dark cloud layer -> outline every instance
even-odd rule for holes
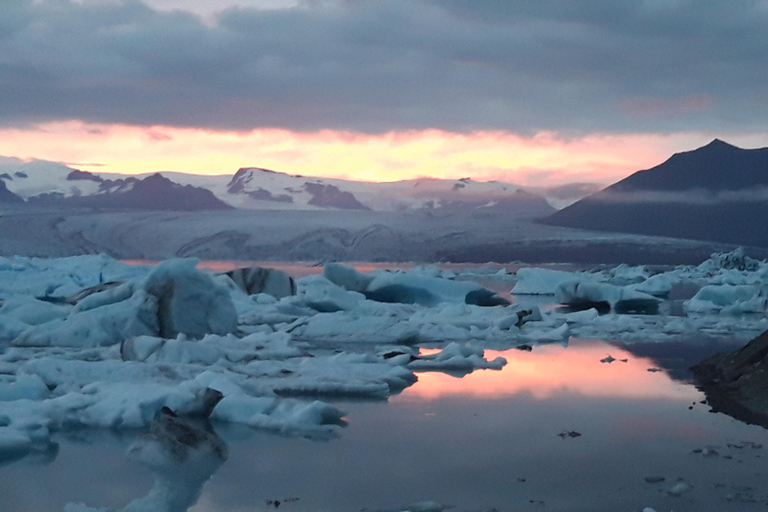
[[[3,0],[0,4],[0,124],[10,126],[65,119],[150,125],[196,126],[223,129],[279,127],[295,130],[340,129],[369,132],[432,128],[455,130],[502,129],[525,134],[546,129],[575,134],[593,132],[704,130],[719,131],[765,131],[768,115],[768,6],[765,1],[639,0],[541,1],[519,0],[431,0],[347,1],[330,6],[311,1],[296,9],[264,10],[233,8],[221,12],[212,25],[187,12],[159,12],[138,1]]]

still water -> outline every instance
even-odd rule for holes
[[[150,469],[125,455],[135,435],[86,430],[57,435],[58,450],[0,466],[0,511],[55,511],[72,502],[119,509],[169,483],[194,497],[193,512],[274,510],[307,511],[401,510],[409,504],[429,500],[468,511],[639,511],[648,506],[658,511],[736,511],[765,510],[768,500],[768,431],[711,412],[694,386],[670,376],[685,372],[657,368],[673,359],[678,367],[686,366],[683,349],[675,358],[648,356],[654,349],[628,350],[599,341],[571,340],[567,348],[559,345],[536,346],[531,353],[517,350],[487,353],[491,358],[501,355],[509,361],[503,371],[478,371],[460,378],[438,373],[421,373],[417,383],[386,402],[337,402],[347,413],[348,425],[332,440],[292,438],[219,424],[213,426],[228,445],[228,459],[198,466],[198,474],[191,476],[183,465]],[[667,492],[674,487],[685,490],[678,496]],[[617,361],[600,363],[608,354]]]

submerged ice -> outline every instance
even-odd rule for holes
[[[483,280],[516,281],[513,292],[523,304],[513,304],[473,281],[478,271],[450,272],[434,267],[364,273],[340,264],[326,264],[322,274],[294,280],[280,271],[252,268],[218,274],[198,269],[195,260],[169,260],[154,266],[130,266],[100,255],[47,260],[30,258],[0,259],[0,458],[18,457],[33,451],[44,450],[53,431],[78,425],[119,429],[147,429],[169,412],[184,418],[210,414],[212,421],[232,422],[294,435],[334,435],[344,423],[344,412],[331,402],[343,398],[385,399],[417,381],[417,372],[440,371],[462,374],[480,369],[498,370],[506,363],[502,358],[486,360],[483,349],[568,341],[568,337],[662,340],[693,333],[725,333],[748,338],[767,328],[765,286],[768,282],[768,265],[731,253],[717,256],[697,267],[680,267],[664,271],[624,266],[596,271],[570,272],[524,267],[514,276],[502,271],[482,274]],[[548,294],[568,309],[525,304],[524,294]],[[669,309],[669,298],[682,284],[696,288],[676,312]],[[221,399],[208,411],[212,391]],[[433,349],[425,356],[418,348],[425,345]]]

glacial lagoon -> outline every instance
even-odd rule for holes
[[[201,487],[199,500],[191,512],[276,510],[303,511],[403,510],[408,505],[429,501],[460,510],[639,511],[648,506],[660,511],[734,511],[763,510],[768,502],[768,431],[709,411],[702,395],[690,383],[671,378],[667,370],[656,371],[659,362],[599,341],[571,340],[567,347],[556,344],[536,347],[530,352],[515,349],[487,355],[505,357],[509,363],[500,371],[480,370],[461,377],[435,372],[420,373],[418,382],[387,402],[346,401],[335,403],[346,412],[347,426],[331,439],[281,436],[226,424],[213,425],[228,447],[228,456]],[[153,471],[125,456],[136,434],[84,429],[56,435],[57,452],[33,455],[0,467],[0,504],[3,511],[61,511],[68,502],[118,509],[150,492],[154,481]],[[691,487],[677,496],[668,492],[682,481]],[[617,361],[600,363],[609,354]],[[694,362],[675,360],[678,366]]]
[[[638,339],[588,339],[571,336],[566,340],[484,351],[487,360],[503,357],[508,363],[500,370],[417,372],[419,381],[384,400],[321,398],[344,413],[344,425],[331,431],[284,435],[235,423],[213,422],[214,435],[226,448],[226,457],[136,459],[131,453],[148,442],[144,431],[88,428],[61,429],[52,434],[49,443],[19,458],[7,458],[0,466],[0,510],[18,511],[87,510],[146,510],[146,498],[173,489],[187,505],[166,510],[243,512],[248,511],[398,511],[402,510],[513,511],[643,511],[737,511],[764,510],[768,502],[768,431],[759,426],[749,425],[710,410],[703,395],[692,385],[687,368],[709,354],[742,346],[745,337],[713,332],[679,336],[663,341]],[[510,283],[490,270],[473,277],[496,290],[509,290]],[[556,308],[551,297],[511,297],[547,310]],[[669,301],[667,312],[679,311],[682,297]],[[422,355],[438,351],[428,342],[421,347]]]

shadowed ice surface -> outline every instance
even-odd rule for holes
[[[279,436],[216,423],[215,430],[228,446],[228,459],[214,461],[206,467],[212,478],[199,472],[180,482],[192,458],[156,457],[149,462],[131,456],[137,443],[158,442],[141,436],[85,430],[57,435],[58,455],[10,461],[0,468],[0,510],[27,511],[64,510],[67,503],[114,509],[125,507],[152,494],[170,473],[176,485],[190,485],[189,494],[200,493],[200,499],[189,510],[199,512],[276,510],[311,511],[403,510],[408,504],[430,501],[468,511],[617,511],[638,511],[651,506],[657,511],[764,510],[768,501],[768,451],[768,431],[710,412],[699,392],[685,381],[672,379],[667,370],[653,371],[673,360],[673,374],[683,378],[684,351],[670,359],[668,342],[657,360],[652,345],[626,349],[600,341],[572,340],[568,347],[557,345],[535,346],[532,351],[486,352],[489,359],[501,355],[509,360],[502,372],[477,371],[460,379],[440,373],[419,373],[419,382],[385,403],[347,402],[336,404],[347,411],[348,427],[336,438],[324,441]],[[711,351],[731,344],[707,340]],[[600,362],[611,355],[613,363]]]

